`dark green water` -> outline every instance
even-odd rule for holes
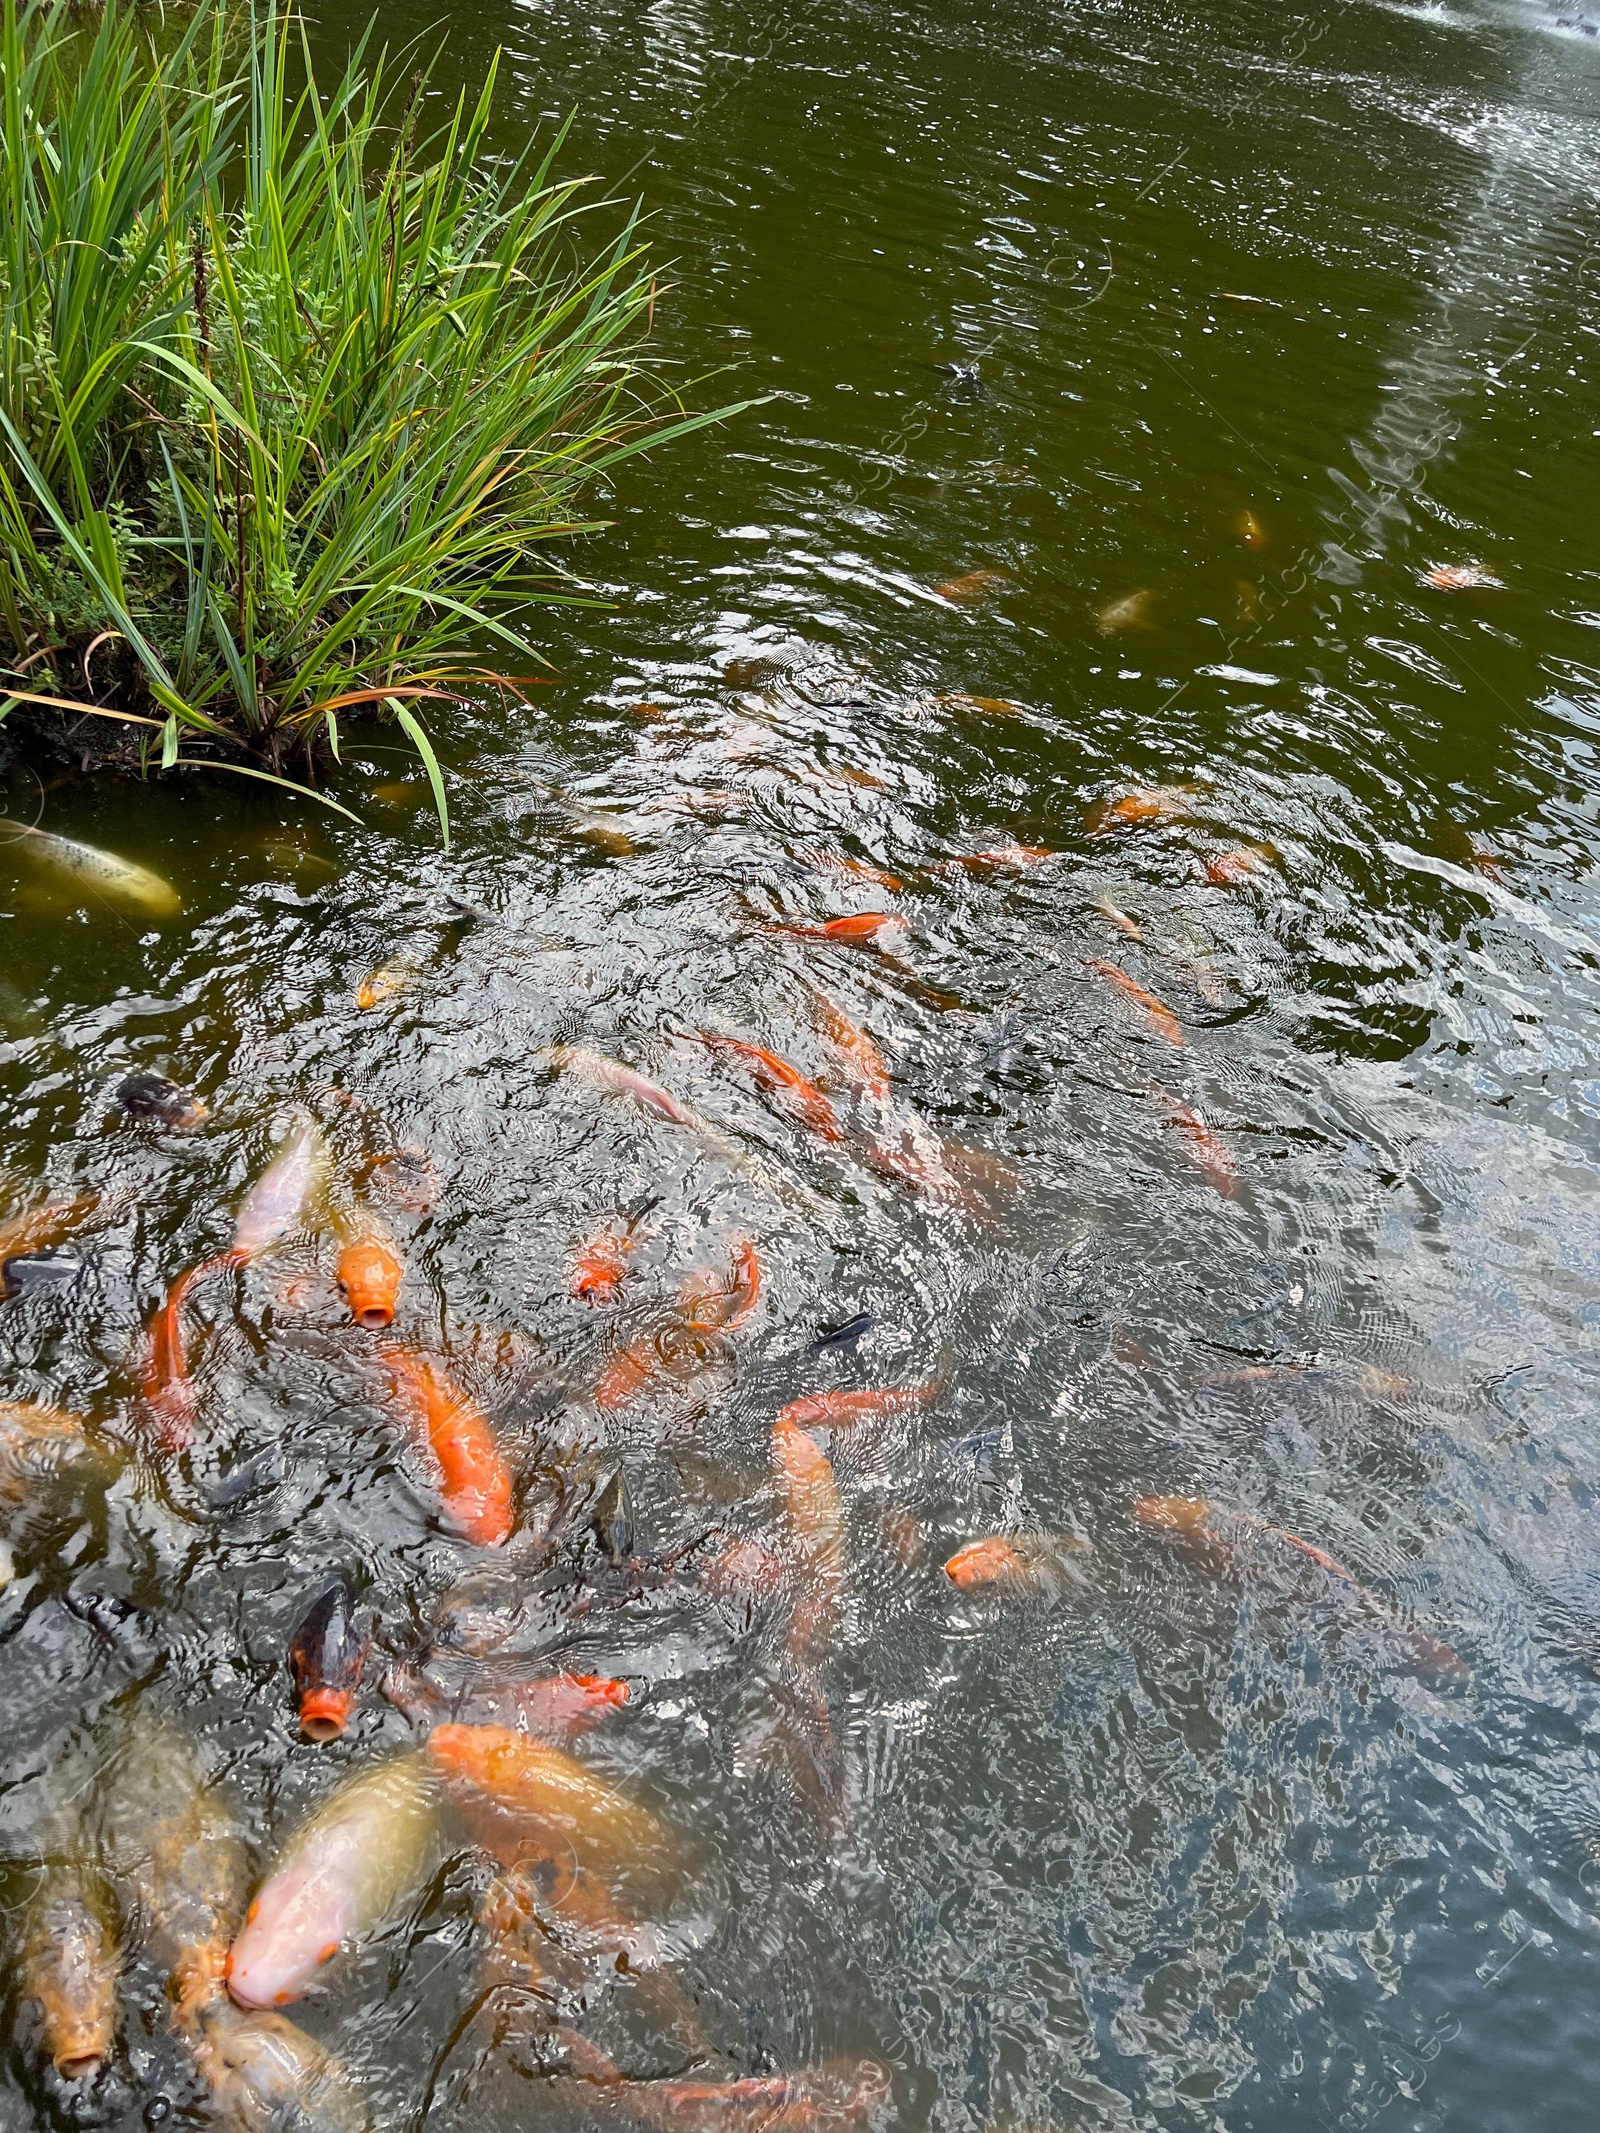
[[[552,687],[520,729],[488,714],[452,748],[453,853],[439,845],[401,749],[380,734],[341,786],[366,828],[288,817],[254,794],[9,786],[9,808],[158,867],[186,899],[167,926],[52,901],[20,850],[5,862],[1,1156],[16,1190],[101,1188],[76,1275],[0,1307],[6,1394],[75,1404],[134,1442],[142,1328],[174,1272],[225,1243],[237,1198],[297,1106],[337,1119],[341,1157],[419,1143],[439,1170],[438,1210],[405,1223],[407,1336],[448,1356],[538,1477],[623,1454],[647,1551],[666,1559],[710,1525],[781,1533],[766,1461],[773,1412],[799,1393],[942,1376],[935,1404],[833,1442],[848,1520],[844,1617],[826,1673],[844,1780],[831,1831],[752,1757],[774,1637],[676,1592],[547,1624],[549,1662],[628,1677],[634,1701],[581,1751],[645,1795],[693,1853],[668,1967],[699,2007],[708,2079],[864,2051],[893,2069],[895,2125],[954,2133],[1080,2127],[1561,2129],[1593,2121],[1600,1944],[1600,1434],[1595,1421],[1600,1071],[1597,851],[1600,42],[1580,5],[1195,9],[553,4],[451,21],[441,82],[474,81],[502,43],[504,144],[577,109],[567,163],[646,197],[664,264],[656,353],[700,400],[766,393],[766,405],[626,472],[581,563],[612,604],[548,617]],[[289,1624],[330,1563],[352,1575],[397,1655],[467,1563],[406,1459],[370,1341],[342,1324],[328,1240],[305,1239],[202,1309],[200,1439],[185,1473],[136,1458],[102,1500],[52,1499],[14,1523],[19,1579],[0,1600],[5,1850],[26,1861],[73,1739],[141,1696],[188,1731],[254,1831],[260,1858],[339,1774],[411,1738],[374,1693],[346,1744],[297,1741],[282,1660]],[[469,1855],[302,2010],[393,2128],[585,2123],[602,2105],[541,2074],[538,2005],[499,2040],[483,2012]],[[1021,1173],[996,1220],[916,1192],[796,1130],[686,1034],[710,1026],[822,1069],[811,979],[877,1037],[909,1112]],[[645,1195],[659,1195],[647,1286],[749,1234],[766,1266],[760,1311],[690,1397],[595,1411],[607,1327],[566,1294],[575,1241]],[[187,2123],[191,2106],[146,1978],[115,2077],[73,2110],[13,2051],[4,2125]],[[1051,1605],[963,1598],[937,1567],[966,1538],[1033,1528],[1093,1540],[1088,1579]],[[1130,1506],[1146,1493],[1205,1496],[1291,1531],[1350,1566],[1371,1602],[1268,1537],[1219,1569],[1141,1528]],[[553,1042],[585,1044],[642,1067],[759,1154],[769,1182],[547,1066]],[[689,2064],[601,1969],[562,1984],[558,2012],[646,2074]],[[214,1119],[192,1142],[107,1123],[113,1082],[157,1065],[201,1091]],[[770,932],[879,903],[912,923],[895,960]],[[1090,836],[1097,801],[1143,786],[1188,786],[1181,820]],[[148,1609],[160,1642],[110,1638],[63,1603],[105,1591]],[[1109,958],[1182,1019],[1180,1051],[1090,966]],[[868,1309],[878,1323],[853,1353],[794,1361],[812,1332]],[[1418,1678],[1407,1626],[1457,1648],[1471,1685]],[[1238,1172],[1221,1194],[1170,1102],[1202,1114]],[[1256,881],[1218,885],[1204,862],[1248,842],[1277,855]],[[1015,839],[1058,856],[1018,870],[950,866]],[[367,1013],[358,982],[395,957],[417,971]],[[266,1452],[257,1480],[217,1510],[201,1490]],[[821,852],[886,870],[897,893],[817,864]],[[361,10],[319,18],[322,50],[340,54]],[[1425,573],[1471,564],[1499,583],[1450,591]],[[396,41],[437,19],[408,5],[383,18]],[[450,931],[446,892],[487,915]]]

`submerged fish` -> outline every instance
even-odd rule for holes
[[[1058,856],[1054,849],[1027,845],[1013,841],[1003,845],[954,856],[951,865],[973,872],[1016,870],[1041,864]]]
[[[1451,591],[1502,589],[1505,582],[1480,565],[1470,563],[1458,565],[1443,564],[1430,566],[1423,574],[1423,581],[1431,587]]]
[[[1084,825],[1087,834],[1099,834],[1112,830],[1162,822],[1189,820],[1194,793],[1190,787],[1166,787],[1133,790],[1112,799],[1104,799],[1094,804],[1086,813]]]
[[[935,587],[939,598],[958,604],[978,602],[994,595],[1009,581],[1009,573],[995,569],[977,569],[946,581]]]
[[[120,1955],[112,1905],[99,1877],[86,1867],[68,1860],[45,1864],[25,1910],[17,1981],[22,1998],[40,2009],[42,2047],[63,2081],[90,2081],[112,2053],[116,2023],[116,1990]]]
[[[368,972],[358,984],[355,995],[356,1006],[367,1012],[403,992],[422,975],[422,964],[415,954],[406,954],[392,959]]]
[[[1090,1543],[1076,1535],[1015,1534],[990,1536],[964,1544],[944,1565],[946,1577],[962,1591],[996,1591],[1012,1596],[1056,1600],[1069,1585],[1083,1582],[1083,1559],[1094,1553]]]
[[[807,865],[817,871],[845,875],[870,882],[890,893],[899,893],[904,885],[900,879],[850,855],[818,851],[796,855]]]
[[[942,1389],[943,1380],[935,1379],[912,1385],[833,1391],[796,1400],[783,1407],[776,1419],[778,1425],[807,1429],[821,1426],[848,1427],[859,1421],[898,1415],[931,1405]]]
[[[547,1055],[559,1070],[576,1070],[613,1093],[626,1097],[648,1113],[685,1129],[735,1167],[764,1185],[773,1185],[763,1166],[709,1122],[661,1086],[615,1060],[582,1047],[555,1046]]]
[[[1421,1677],[1441,1686],[1461,1686],[1470,1680],[1470,1668],[1453,1648],[1402,1621],[1389,1604],[1325,1551],[1254,1513],[1203,1499],[1170,1496],[1138,1498],[1133,1505],[1134,1516],[1146,1529],[1181,1540],[1220,1560],[1237,1560],[1241,1554],[1279,1545],[1296,1552],[1328,1577],[1381,1624],[1389,1638],[1404,1652],[1410,1665]]]
[[[0,1503],[21,1503],[33,1486],[51,1480],[65,1468],[90,1452],[86,1422],[80,1416],[52,1406],[28,1402],[0,1401]]]
[[[1016,701],[958,691],[944,694],[938,700],[943,706],[961,709],[973,709],[990,716],[1023,716],[1026,708]]]
[[[1229,887],[1245,886],[1272,872],[1276,856],[1271,847],[1264,845],[1245,845],[1226,852],[1213,854],[1206,860],[1204,869],[1207,880],[1215,885]]]
[[[279,2014],[262,2011],[243,2012],[224,1998],[211,2001],[192,2026],[191,2044],[195,2064],[206,2084],[214,2112],[225,2133],[371,2133],[372,2117],[340,2063],[326,2048]]]
[[[619,1464],[594,1505],[592,1524],[603,1551],[613,1568],[621,1569],[634,1554],[635,1521],[632,1500],[624,1468]]]
[[[790,1656],[808,1671],[830,1653],[836,1635],[843,1590],[844,1512],[832,1463],[803,1426],[780,1415],[775,1423],[770,1444],[771,1466],[800,1555],[801,1579],[788,1639]]]
[[[721,2082],[686,2078],[628,2078],[602,2050],[574,2031],[557,2032],[576,2075],[640,2122],[666,2133],[832,2133],[882,2120],[892,2102],[892,2083],[887,2068],[867,2058],[826,2060],[819,2066],[786,2073],[743,2077]]]
[[[1153,627],[1156,595],[1150,588],[1140,588],[1104,606],[1097,614],[1097,627],[1103,636],[1135,631],[1147,631]]]
[[[8,1217],[0,1226],[0,1270],[11,1259],[52,1247],[71,1235],[98,1207],[100,1194],[87,1191],[68,1200],[41,1204]]]
[[[435,1725],[444,1721],[501,1728],[549,1743],[562,1743],[584,1732],[631,1700],[627,1682],[599,1675],[565,1673],[528,1675],[479,1665],[454,1686],[441,1683],[427,1668],[398,1667],[385,1683],[385,1695],[415,1721]]]
[[[1250,507],[1243,507],[1234,515],[1232,527],[1236,540],[1252,551],[1261,551],[1268,543],[1268,536],[1265,528]]]
[[[67,883],[98,898],[121,903],[151,918],[170,918],[182,912],[182,899],[168,881],[141,865],[101,849],[7,819],[1,841],[21,840],[18,848]]]
[[[663,1865],[672,1858],[672,1846],[656,1817],[561,1750],[501,1726],[448,1724],[434,1727],[426,1753],[453,1800],[466,1811],[479,1840],[506,1863],[543,1854],[570,1858],[579,1870],[600,1871],[619,1865]]]
[[[812,997],[821,1031],[838,1064],[867,1096],[880,1100],[887,1097],[890,1087],[890,1070],[882,1052],[870,1035],[861,1029],[825,994],[813,989]]]
[[[512,1481],[495,1432],[487,1417],[432,1360],[411,1348],[385,1348],[383,1357],[396,1391],[423,1427],[439,1473],[441,1508],[447,1521],[466,1538],[482,1546],[497,1546],[509,1539],[514,1523]]]
[[[1183,1136],[1196,1161],[1214,1188],[1225,1198],[1236,1198],[1238,1191],[1238,1174],[1230,1153],[1197,1112],[1162,1090],[1154,1092],[1157,1101],[1167,1112],[1170,1122]]]
[[[315,1187],[319,1185],[326,1155],[319,1131],[310,1119],[301,1119],[289,1132],[271,1163],[245,1194],[236,1219],[232,1253],[250,1257],[279,1242],[300,1224]]]
[[[1184,1033],[1176,1016],[1158,999],[1118,966],[1103,959],[1094,958],[1089,960],[1088,967],[1102,976],[1141,1010],[1154,1032],[1169,1044],[1182,1049],[1185,1043]]]
[[[147,1954],[165,1977],[180,2023],[217,1995],[243,1907],[247,1855],[241,1832],[223,1797],[205,1782],[189,1743],[173,1729],[139,1709],[105,1773],[101,1810],[108,1862],[124,1898],[124,1913],[138,1918]]]
[[[286,2004],[305,1992],[317,1971],[345,1946],[361,1940],[411,1903],[425,1887],[434,1856],[438,1816],[437,1788],[428,1752],[419,1748],[357,1772],[311,1815],[285,1846],[252,1903],[227,1958],[227,1984],[234,2001],[246,2008]]]
[[[698,1040],[719,1057],[738,1061],[749,1068],[753,1079],[779,1102],[780,1106],[811,1132],[828,1141],[839,1141],[843,1135],[832,1105],[820,1089],[787,1060],[754,1043],[725,1036],[701,1032]]]
[[[760,1258],[751,1240],[737,1236],[730,1243],[730,1266],[726,1275],[703,1272],[688,1276],[675,1299],[672,1318],[664,1327],[615,1351],[604,1366],[595,1387],[595,1401],[604,1411],[618,1412],[659,1381],[684,1381],[721,1352],[721,1339],[747,1321],[758,1304],[762,1276]]]
[[[570,1293],[576,1298],[594,1306],[612,1302],[625,1277],[630,1260],[645,1238],[636,1218],[625,1223],[614,1221],[602,1226],[576,1252]]]
[[[369,1330],[380,1330],[392,1324],[404,1269],[391,1232],[369,1207],[341,1210],[333,1220],[341,1245],[336,1276],[355,1323]]]
[[[421,1216],[432,1212],[437,1203],[439,1188],[437,1173],[431,1159],[423,1149],[413,1147],[388,1151],[373,1157],[366,1167],[365,1175],[371,1188],[392,1205]]]
[[[1103,894],[1095,899],[1095,907],[1125,934],[1137,942],[1143,942],[1144,935],[1137,921],[1113,902],[1108,894]]]
[[[810,1359],[828,1352],[852,1346],[877,1325],[877,1315],[870,1311],[861,1311],[837,1326],[825,1329],[816,1335],[798,1354],[801,1359]]]
[[[345,1732],[370,1645],[370,1637],[357,1623],[353,1593],[343,1578],[336,1578],[306,1609],[291,1635],[288,1652],[301,1730],[306,1738],[322,1744]]]
[[[115,1101],[128,1116],[176,1131],[195,1131],[209,1116],[207,1106],[191,1092],[165,1076],[152,1073],[138,1073],[125,1078],[114,1091]]]
[[[746,1606],[769,1596],[794,1577],[796,1566],[792,1558],[748,1537],[726,1537],[697,1563],[697,1577],[704,1590],[716,1598],[734,1601]]]
[[[290,1131],[273,1161],[246,1193],[237,1215],[231,1248],[183,1272],[170,1287],[165,1304],[151,1324],[143,1392],[155,1415],[161,1440],[168,1449],[180,1449],[191,1438],[194,1389],[189,1376],[181,1319],[182,1304],[193,1285],[208,1272],[223,1267],[237,1268],[285,1237],[300,1222],[322,1171],[325,1150],[314,1122],[304,1118]]]

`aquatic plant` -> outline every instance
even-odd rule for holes
[[[145,767],[213,766],[281,782],[339,753],[342,721],[392,715],[424,760],[448,840],[443,784],[424,720],[475,689],[526,697],[529,603],[583,593],[551,546],[587,529],[578,494],[629,455],[698,425],[639,355],[655,292],[632,213],[587,257],[583,224],[601,202],[551,169],[563,135],[509,161],[488,144],[494,76],[433,126],[425,68],[394,89],[368,31],[333,90],[320,92],[305,41],[275,9],[243,26],[206,0],[174,31],[114,0],[91,30],[63,11],[6,1],[0,29],[0,680],[0,718],[20,705],[123,722]]]

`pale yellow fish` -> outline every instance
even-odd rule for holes
[[[1134,631],[1148,631],[1154,624],[1155,593],[1149,588],[1140,588],[1110,603],[1100,610],[1097,617],[1097,626],[1101,634],[1110,635]]]
[[[147,868],[112,853],[23,824],[8,821],[0,825],[0,842],[14,840],[17,848],[61,879],[96,899],[119,903],[152,917],[171,918],[182,912],[182,900],[170,883]]]

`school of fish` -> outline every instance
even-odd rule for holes
[[[600,1208],[567,1242],[567,1292],[595,1337],[564,1395],[589,1417],[589,1454],[563,1467],[531,1451],[498,1366],[518,1356],[514,1334],[453,1353],[407,1289],[407,1238],[439,1208],[438,1173],[425,1148],[361,1145],[340,1092],[310,1085],[251,1180],[209,1212],[215,1247],[176,1269],[135,1342],[138,1426],[133,1439],[36,1399],[0,1401],[0,1510],[93,1484],[132,1455],[180,1478],[210,1426],[207,1343],[258,1283],[289,1303],[318,1287],[343,1316],[341,1366],[387,1414],[396,1483],[418,1492],[459,1563],[420,1646],[399,1650],[347,1565],[310,1586],[284,1653],[282,1696],[308,1759],[349,1738],[363,1701],[384,1700],[411,1725],[410,1746],[357,1759],[273,1846],[248,1827],[235,1786],[175,1716],[115,1703],[71,1747],[71,1770],[39,1823],[12,1946],[21,2053],[64,2094],[87,2095],[119,2060],[125,1978],[140,1966],[161,1978],[170,2033],[221,2125],[357,2133],[375,2123],[359,2081],[289,2012],[312,1992],[338,1993],[356,1958],[414,1913],[451,1861],[475,1861],[473,1931],[485,1994],[509,1994],[507,2023],[541,2032],[547,2075],[647,2126],[828,2129],[893,2123],[895,2068],[870,2057],[743,2073],[709,2046],[658,1919],[693,1883],[697,1845],[680,1812],[606,1775],[585,1744],[629,1727],[639,1683],[562,1665],[559,1637],[527,1630],[540,1617],[684,1594],[760,1639],[759,1689],[735,1767],[796,1801],[825,1848],[847,1843],[852,1799],[835,1669],[852,1587],[849,1448],[867,1441],[891,1467],[906,1418],[936,1411],[950,1389],[947,1357],[888,1382],[802,1382],[821,1359],[846,1367],[874,1314],[818,1331],[790,1358],[803,1380],[763,1416],[765,1480],[740,1508],[712,1503],[695,1544],[661,1557],[640,1527],[628,1481],[629,1447],[686,1428],[776,1307],[761,1237],[726,1225],[686,1239],[654,1194]],[[773,1047],[762,1031],[718,1024],[667,1032],[650,1070],[598,1045],[560,1043],[541,1056],[553,1100],[625,1113],[692,1161],[727,1165],[785,1220],[807,1221],[816,1197],[784,1164],[674,1091],[674,1061],[758,1101],[818,1153],[902,1192],[980,1240],[1001,1231],[1025,1181],[1010,1161],[941,1136],[903,1094],[886,1044],[845,1009],[835,979],[851,956],[871,955],[905,979],[916,926],[902,874],[823,852],[806,857],[814,875],[874,901],[862,910],[760,921],[801,962],[811,1021],[803,1060]],[[1250,1504],[1149,1494],[1128,1502],[1124,1526],[1164,1572],[1252,1586],[1357,1625],[1383,1662],[1447,1690],[1469,1679],[1465,1661],[1380,1589]],[[1108,953],[1084,957],[1077,976],[1132,1046],[1152,1138],[1170,1132],[1201,1180],[1230,1201],[1249,1187],[1228,1131],[1169,1083],[1198,1032],[1169,999],[1208,996],[1202,967],[1153,950],[1137,917],[1103,898]],[[1005,1530],[971,1532],[942,1564],[937,1587],[952,1607],[1073,1606],[1093,1593],[1100,1552],[1092,1532],[1038,1530],[1020,1518]],[[642,1980],[679,2071],[633,2075],[590,2035],[565,1984],[596,1960]],[[107,1213],[95,1193],[21,1193],[0,1227],[0,1265],[93,1237]],[[1084,819],[1087,838],[1206,831],[1206,792],[1171,786],[1108,791]],[[117,1115],[142,1130],[199,1137],[211,1116],[203,1098],[161,1075],[140,1074],[112,1092]],[[1200,865],[1210,887],[1266,894],[1282,859],[1270,846],[1212,839]],[[47,862],[164,913],[163,886],[74,846]],[[928,1560],[929,1536],[895,1508],[883,1519],[884,1552],[912,1579]],[[1058,855],[1011,842],[942,863],[971,874],[1030,870]],[[416,960],[399,957],[360,982],[355,1005],[370,1014],[418,979]],[[957,604],[996,596],[1004,576],[977,570],[938,589]],[[1102,630],[1148,627],[1152,598],[1141,592],[1105,610]],[[582,1568],[551,1600],[547,1572],[560,1559]],[[1250,548],[1266,538],[1248,511],[1237,535]],[[317,1272],[292,1271],[312,1241]]]

